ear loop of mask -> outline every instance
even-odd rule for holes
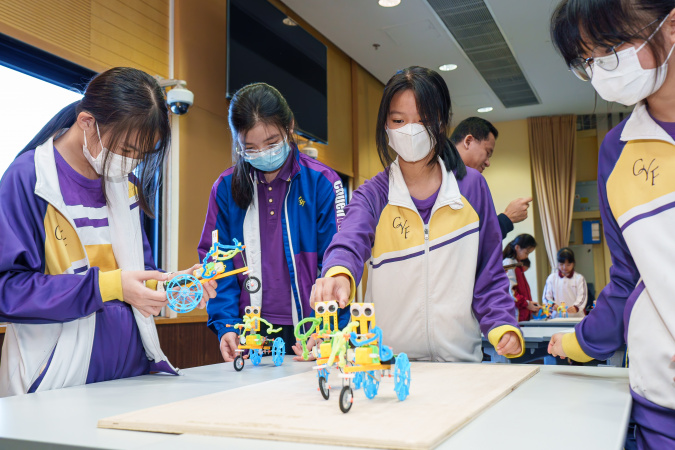
[[[97,134],[99,139],[99,143],[101,148],[101,153],[104,149],[102,142],[99,128],[98,123],[99,122],[96,122]]]
[[[650,35],[645,41],[645,42],[636,49],[636,53],[637,53],[643,49],[646,45],[656,34],[662,27],[668,18],[669,16],[668,14],[661,22],[659,25]],[[675,45],[673,45],[665,61],[668,61],[675,47]]]
[[[99,139],[99,143],[101,147],[101,151],[103,151],[103,145],[101,139],[99,127],[97,122],[96,121],[97,134]],[[84,146],[88,148],[86,134],[86,130],[83,130]]]

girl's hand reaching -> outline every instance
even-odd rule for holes
[[[534,302],[530,301],[529,300],[527,307],[528,310],[535,312],[539,311],[541,308],[541,306]]]
[[[292,348],[296,356],[293,357],[293,360],[298,361],[305,361],[302,357],[303,351],[302,345],[300,342],[296,342],[296,344]],[[311,351],[316,344],[316,341],[310,337],[307,341],[306,345],[309,352],[307,361],[312,361],[316,359]]]
[[[316,302],[320,302],[337,301],[340,308],[347,306],[351,292],[351,282],[349,277],[345,275],[337,275],[333,277],[326,277],[317,279],[315,285],[313,286],[310,298],[310,305],[313,309]]]

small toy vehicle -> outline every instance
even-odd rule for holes
[[[249,269],[246,264],[244,249],[245,245],[241,244],[237,239],[233,239],[234,245],[223,245],[218,242],[218,231],[214,230],[212,234],[212,246],[210,250],[205,256],[202,262],[202,267],[194,271],[192,275],[180,275],[173,278],[168,282],[165,288],[169,307],[179,313],[186,313],[192,311],[199,303],[203,296],[203,283],[243,273],[247,277],[243,287],[250,293],[255,293],[260,289],[261,284],[259,279],[249,274]],[[226,272],[224,261],[231,259],[240,253],[244,261],[244,267]]]
[[[240,371],[244,368],[245,362],[243,356],[243,352],[248,350],[250,360],[254,366],[260,365],[263,355],[271,354],[274,365],[279,367],[283,362],[285,351],[285,341],[280,337],[273,339],[259,334],[260,330],[260,324],[262,323],[268,326],[267,333],[270,334],[279,332],[281,328],[274,329],[270,323],[260,317],[260,307],[254,306],[246,306],[243,322],[233,326],[227,325],[225,326],[240,329],[239,344],[236,352],[238,353],[234,360],[234,367],[236,371]]]
[[[328,380],[330,369],[334,366],[340,371],[339,376],[344,381],[339,400],[340,410],[345,414],[351,409],[353,402],[353,389],[357,390],[363,387],[367,398],[372,399],[377,395],[381,378],[392,377],[391,372],[393,366],[395,381],[395,391],[399,400],[404,401],[409,394],[410,380],[410,363],[405,352],[395,356],[391,349],[382,343],[382,330],[375,325],[374,303],[353,303],[350,308],[351,312],[351,321],[344,329],[332,331],[325,325],[333,323],[337,329],[337,307],[334,316],[320,311],[328,311],[333,301],[326,304],[315,303],[317,317],[303,320],[296,326],[295,335],[303,346],[303,359],[309,359],[305,343],[310,335],[318,342],[311,351],[317,359],[317,374],[320,391],[324,399],[328,400],[330,395]],[[301,326],[305,323],[313,323],[308,332],[303,333]],[[319,324],[323,324],[324,328],[317,333],[311,334]],[[317,339],[325,339],[320,344]],[[327,314],[329,319],[324,319]]]

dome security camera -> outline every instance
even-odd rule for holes
[[[187,113],[189,108],[194,102],[194,94],[182,85],[178,84],[177,86],[167,92],[166,99],[167,99],[167,103],[172,113],[178,115],[183,115]]]

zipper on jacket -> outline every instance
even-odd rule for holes
[[[430,253],[429,244],[429,225],[424,223],[424,231],[425,253],[424,257],[425,263],[425,303],[426,325],[426,331],[428,348],[430,356],[430,361],[435,361],[435,356],[432,347],[430,332],[429,321],[430,320],[429,313],[429,281],[429,251]]]
[[[294,279],[296,290],[298,294],[298,302],[300,306],[300,317],[298,317],[298,321],[301,321],[304,317],[304,313],[299,285],[297,277],[297,269],[294,256],[293,249],[291,233],[289,222],[288,207],[288,198],[290,194],[293,180],[289,180],[288,190],[285,198],[284,205],[286,221],[286,226],[288,238],[290,253],[290,258],[293,264],[294,274]],[[291,297],[293,305],[293,308],[296,308],[295,301],[295,296],[291,288]]]

